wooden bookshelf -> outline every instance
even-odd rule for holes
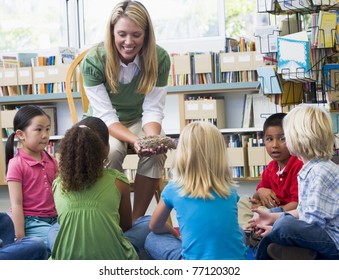
[[[259,93],[260,82],[246,82],[242,83],[228,83],[206,84],[191,85],[173,86],[168,86],[168,94],[178,94],[178,103],[180,123],[180,130],[182,130],[185,125],[185,100],[188,95],[222,95],[230,93],[239,93],[237,92],[246,93]],[[233,131],[235,130],[229,129]],[[227,110],[227,108],[224,109]],[[245,130],[248,131],[248,129]]]
[[[168,86],[168,94],[173,94],[178,95],[178,103],[180,119],[180,130],[185,126],[185,120],[184,116],[185,104],[184,102],[187,95],[202,95],[206,94],[215,95],[222,95],[230,93],[246,92],[249,93],[257,93],[259,90],[260,82],[247,82],[243,83],[229,83],[207,84],[188,85],[178,86]],[[66,101],[67,99],[66,93],[54,93],[50,94],[34,94],[28,95],[6,96],[0,96],[0,106],[5,105],[13,105],[36,104],[52,103]],[[0,150],[0,156],[2,160],[0,162],[0,185],[6,185],[5,179],[4,150],[4,144],[5,140],[3,140],[2,147]],[[219,130],[223,133],[238,132],[246,132],[259,131],[255,128],[245,128],[247,129],[239,128],[235,129],[231,128],[223,128]],[[73,96],[77,99],[80,99],[80,93],[75,92]],[[1,122],[1,116],[0,118],[0,124]]]

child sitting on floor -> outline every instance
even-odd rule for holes
[[[260,216],[250,220],[250,227],[255,228],[258,234],[264,236],[259,245],[256,257],[258,259],[339,259],[339,166],[330,160],[334,151],[334,135],[330,115],[323,109],[313,105],[299,105],[289,112],[285,118],[283,124],[286,140],[286,144],[290,152],[302,160],[304,164],[298,175],[299,201],[297,209],[286,212],[274,213],[266,213],[259,210],[254,210]]]
[[[150,226],[153,232],[148,235],[145,244],[145,248],[154,259],[189,259],[193,260],[210,259],[245,259],[246,252],[243,240],[243,234],[239,226],[237,216],[237,202],[239,197],[233,185],[226,155],[226,144],[222,135],[216,126],[207,122],[193,122],[185,127],[180,135],[173,171],[173,179],[166,186],[161,195],[161,199],[152,215]],[[180,231],[181,239],[177,233],[166,221],[172,209],[176,210]]]
[[[253,216],[252,209],[260,208],[260,210],[272,212],[281,212],[296,209],[298,202],[298,188],[297,175],[303,164],[296,156],[292,156],[287,148],[283,127],[283,120],[286,115],[285,113],[276,113],[268,117],[265,122],[263,129],[265,149],[272,159],[263,173],[261,180],[256,189],[256,193],[251,198],[247,196],[242,196],[238,203],[238,213],[239,223],[245,231],[249,221]],[[261,238],[254,233],[248,233],[247,244],[251,247],[256,247]]]
[[[51,259],[67,260],[72,259],[85,259],[96,260],[101,259],[129,260],[138,259],[138,253],[142,254],[145,239],[149,232],[149,216],[140,217],[132,224],[129,182],[125,175],[117,170],[103,168],[109,151],[109,135],[107,126],[101,119],[94,117],[87,117],[67,131],[59,146],[60,157],[59,168],[59,175],[53,183],[54,196],[58,215],[58,224],[51,228],[48,241],[52,252]]]

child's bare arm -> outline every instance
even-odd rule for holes
[[[293,210],[297,208],[298,202],[290,202],[286,204],[281,206],[281,207],[284,211],[288,211]]]
[[[15,235],[17,239],[21,239],[25,237],[25,225],[24,218],[23,205],[22,188],[22,184],[21,182],[9,181],[8,184],[9,193],[12,210],[12,214],[11,215],[13,222],[14,223]]]
[[[179,236],[177,232],[167,221],[171,211],[171,209],[168,209],[163,200],[161,198],[157,206],[152,215],[152,217],[150,223],[150,229],[155,233],[170,233],[174,235],[174,236],[178,238]]]

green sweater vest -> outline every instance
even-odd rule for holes
[[[118,93],[113,93],[106,81],[105,72],[106,53],[103,45],[102,44],[97,47],[92,48],[84,59],[81,65],[81,70],[83,75],[84,85],[88,87],[104,84],[109,95],[113,108],[115,108],[120,121],[129,121],[139,119],[142,117],[142,106],[145,96],[144,94],[139,94],[136,92],[140,79],[140,73],[134,77],[131,83],[125,84],[119,83]],[[157,45],[158,67],[158,76],[156,86],[161,87],[166,86],[167,84],[170,67],[170,59],[168,54],[164,49]]]

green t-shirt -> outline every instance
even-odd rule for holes
[[[106,50],[102,44],[91,49],[84,59],[81,65],[81,70],[83,77],[84,85],[89,87],[104,84],[109,95],[113,108],[115,108],[117,115],[120,121],[129,121],[139,119],[142,117],[142,107],[145,96],[144,94],[140,94],[136,92],[140,80],[141,74],[136,75],[130,83],[125,84],[119,83],[117,94],[112,92],[106,80],[105,74]],[[164,49],[159,46],[156,47],[158,63],[158,76],[156,86],[162,87],[167,85],[170,66],[170,59],[168,54]]]
[[[120,220],[119,211],[121,196],[114,183],[116,179],[129,183],[124,174],[112,169],[105,169],[101,178],[92,187],[80,192],[72,192],[64,193],[61,189],[61,178],[57,177],[53,184],[54,196],[56,208],[58,212],[58,221],[60,225],[60,229],[56,238],[50,259],[67,260],[71,259],[76,260],[129,260],[138,259],[138,256],[133,246],[127,238],[123,236],[123,232],[119,225]]]

